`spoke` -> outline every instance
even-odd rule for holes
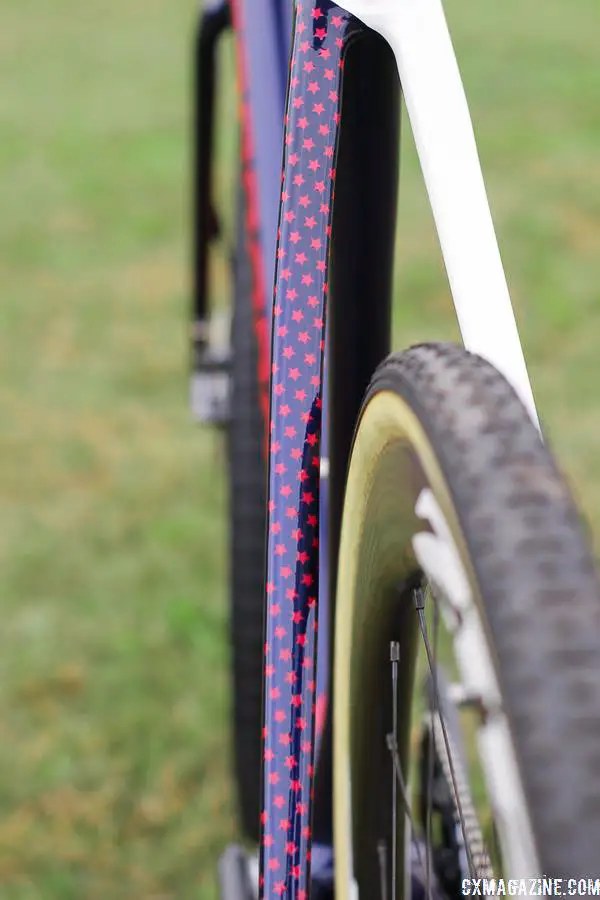
[[[427,768],[428,785],[427,790],[426,831],[426,897],[431,899],[431,877],[433,845],[432,840],[432,813],[433,799],[432,794],[434,770],[434,752],[435,746],[433,726],[429,733]],[[437,671],[437,652],[438,640],[439,612],[437,604],[434,604],[434,625],[433,648],[434,667],[433,678],[434,714],[438,713],[439,709],[438,700]]]
[[[414,836],[416,833],[413,817],[403,776],[401,766],[397,745],[394,735],[391,733],[387,735],[387,745],[392,757],[395,775],[402,795],[404,809],[409,819],[414,842],[419,863],[423,868],[423,862],[419,842]],[[396,896],[391,899],[396,900]]]
[[[380,878],[381,900],[387,900],[387,862],[386,845],[384,841],[380,841],[378,845],[378,852],[380,872]]]
[[[475,876],[476,870],[473,861],[459,792],[450,744],[444,717],[438,713],[437,716],[442,732],[457,809],[462,830],[470,876]],[[434,703],[439,710],[437,679],[434,656],[428,634],[424,610],[425,603],[424,592],[421,587],[414,590],[414,599],[426,652],[429,669],[433,681]],[[432,738],[436,715],[432,719]]]
[[[398,783],[394,772],[392,772],[392,883],[391,887],[392,895],[392,900],[396,900],[397,896],[397,787]],[[392,732],[395,746],[397,746],[397,729],[398,725],[397,716],[398,684],[398,664],[400,656],[400,648],[398,642],[392,642],[390,646],[390,658],[392,665],[392,721],[393,719]]]

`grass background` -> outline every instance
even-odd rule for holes
[[[189,66],[196,2],[156,0],[58,0],[0,0],[0,506],[0,896],[5,900],[164,900],[213,899],[218,850],[236,833],[227,739],[226,547],[225,486],[219,438],[192,425],[187,410],[187,307],[189,291]],[[599,0],[565,4],[559,0],[447,0],[446,7],[467,88],[497,229],[542,418],[594,532],[600,534],[600,70],[598,66]],[[453,313],[409,130],[405,127],[395,323],[397,348],[417,339],[456,337]],[[227,196],[234,152],[232,89],[223,98],[226,125],[220,136],[220,186]],[[227,297],[224,257],[217,258],[214,275],[219,293]],[[222,64],[231,71],[231,46],[226,46]]]

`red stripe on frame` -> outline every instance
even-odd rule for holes
[[[248,82],[247,65],[244,42],[243,4],[238,0],[230,0],[236,41],[238,86],[239,90],[243,173],[243,185],[246,195],[246,223],[249,253],[252,275],[252,302],[254,314],[254,324],[258,348],[258,371],[259,401],[265,428],[265,449],[268,453],[269,390],[270,378],[270,351],[268,337],[269,331],[268,324],[264,269],[259,238],[260,226],[260,215],[256,172],[253,164],[254,148],[252,123],[247,91]]]

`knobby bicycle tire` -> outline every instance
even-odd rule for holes
[[[367,391],[358,422],[349,472],[342,530],[336,617],[334,744],[336,866],[336,898],[352,897],[347,874],[353,869],[361,896],[374,896],[379,887],[376,844],[391,827],[382,811],[381,791],[389,793],[391,765],[387,763],[385,706],[390,702],[389,641],[400,641],[400,757],[406,766],[409,752],[409,708],[415,668],[408,636],[411,587],[421,575],[411,545],[412,535],[425,527],[415,513],[416,502],[425,485],[441,505],[471,586],[502,697],[542,875],[594,876],[600,839],[600,585],[578,512],[553,457],[509,384],[489,363],[453,344],[428,344],[391,356],[378,368]]]

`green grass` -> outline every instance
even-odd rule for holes
[[[0,599],[0,895],[7,900],[213,899],[217,852],[235,833],[227,737],[226,542],[222,456],[218,438],[195,427],[188,416],[186,318],[189,287],[189,56],[196,3],[159,0],[20,1],[0,0],[4,20],[0,41],[0,285]],[[447,0],[448,15],[466,81],[499,238],[543,420],[595,532],[600,534],[600,251],[600,73],[596,62],[600,12],[597,0],[568,5],[556,0]],[[410,137],[406,127],[398,256],[396,343],[456,336],[449,296]],[[227,127],[221,139],[219,179],[225,195],[230,187],[234,141]],[[217,288],[227,294],[223,254],[214,266]],[[228,93],[226,122],[233,120]]]

